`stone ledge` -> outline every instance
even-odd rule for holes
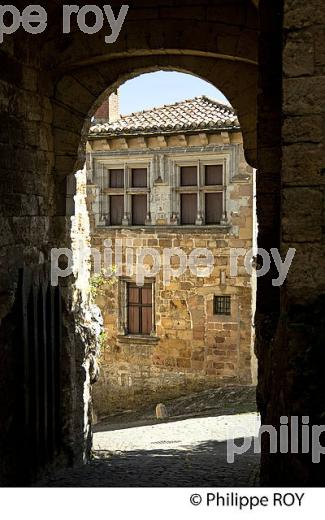
[[[230,183],[236,183],[241,184],[241,183],[245,184],[251,180],[251,176],[249,175],[242,174],[238,174],[238,175],[233,176],[230,181]]]
[[[149,233],[163,231],[170,231],[180,233],[196,233],[198,234],[216,232],[223,234],[230,233],[232,226],[228,224],[226,225],[197,226],[193,226],[165,225],[157,225],[135,226],[96,226],[96,229],[101,231],[103,230],[107,231],[112,230],[127,230],[131,232],[141,230]]]
[[[158,343],[160,339],[159,337],[151,336],[147,336],[127,335],[121,335],[117,336],[117,338],[118,343],[123,343],[145,345],[153,345]]]

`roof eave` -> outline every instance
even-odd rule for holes
[[[92,140],[104,138],[127,138],[144,137],[165,136],[170,136],[184,134],[189,134],[208,133],[206,134],[225,132],[240,132],[241,130],[240,126],[234,124],[233,126],[197,128],[197,129],[190,128],[192,129],[166,130],[133,131],[123,132],[98,132],[90,133],[88,137],[89,140]]]

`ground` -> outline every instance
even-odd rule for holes
[[[178,399],[165,403],[170,416],[168,420],[159,423],[153,416],[153,410],[131,411],[107,419],[96,426],[94,434],[94,450],[92,460],[82,468],[66,471],[51,479],[45,479],[38,485],[53,487],[169,487],[251,486],[258,485],[259,455],[253,453],[252,449],[243,455],[237,456],[233,464],[227,463],[227,439],[235,439],[239,446],[244,438],[257,436],[259,424],[259,417],[255,410],[254,388],[231,388],[211,390]]]

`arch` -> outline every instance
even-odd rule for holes
[[[140,73],[155,70],[177,70],[195,75],[211,83],[223,92],[237,112],[242,128],[246,159],[252,166],[256,166],[256,131],[258,22],[256,9],[250,0],[220,0],[216,2],[193,6],[192,2],[176,0],[171,7],[140,1],[130,8],[122,30],[115,44],[107,45],[104,38],[107,33],[107,27],[95,35],[90,36],[92,41],[75,26],[71,34],[64,35],[54,28],[62,22],[53,11],[52,33],[54,38],[43,41],[41,61],[55,85],[53,104],[54,142],[56,186],[60,205],[64,204],[67,188],[64,179],[80,167],[84,159],[83,152],[92,113],[105,94],[122,82]],[[74,189],[68,186],[68,197],[72,198]],[[61,212],[65,215],[65,209],[62,205]]]
[[[257,69],[255,65],[238,61],[227,61],[204,56],[172,55],[160,55],[153,54],[136,58],[125,58],[114,61],[114,66],[109,62],[90,67],[75,69],[64,75],[57,83],[53,100],[54,128],[54,138],[56,158],[55,165],[56,172],[60,177],[69,175],[81,167],[84,160],[84,148],[90,124],[90,119],[107,94],[115,90],[121,84],[127,80],[146,72],[151,72],[159,70],[174,70],[195,75],[209,82],[223,92],[237,112],[243,134],[246,159],[253,167],[256,163],[256,107],[257,85]]]
[[[60,75],[60,71],[126,57],[133,57],[145,52],[170,53],[173,49],[189,53],[211,53],[223,59],[257,62],[257,32],[258,23],[257,10],[252,0],[219,0],[196,5],[189,1],[176,0],[172,5],[161,6],[156,2],[140,1],[135,5],[131,5],[121,32],[116,42],[108,45],[104,42],[109,30],[108,23],[99,33],[89,36],[81,32],[76,23],[70,34],[62,35],[62,30],[58,31],[59,36],[44,41],[42,56],[43,67]],[[58,14],[55,10],[53,14],[52,31],[54,35],[55,24],[62,26],[61,20],[56,18]]]
[[[14,306],[19,269],[23,266],[32,267],[49,258],[50,246],[69,243],[66,221],[65,195],[75,193],[71,177],[83,155],[83,141],[87,136],[87,120],[105,91],[135,74],[160,68],[187,71],[211,82],[224,92],[237,111],[244,133],[246,157],[252,166],[256,164],[256,84],[257,68],[259,77],[258,110],[258,146],[257,207],[259,223],[259,247],[266,249],[295,246],[298,251],[293,272],[283,288],[273,287],[272,280],[278,273],[272,273],[258,280],[256,330],[256,349],[259,359],[258,401],[263,423],[277,425],[279,416],[304,415],[309,406],[313,411],[310,424],[321,424],[323,381],[317,351],[324,328],[322,318],[324,279],[320,260],[324,238],[322,211],[322,140],[319,131],[319,95],[311,96],[307,105],[297,101],[297,89],[308,91],[318,85],[321,47],[317,31],[312,34],[303,29],[316,23],[318,11],[300,3],[293,9],[291,0],[218,0],[210,1],[176,0],[171,1],[139,0],[133,2],[127,23],[115,45],[104,45],[104,31],[89,38],[75,28],[70,35],[62,35],[61,9],[57,0],[48,0],[49,28],[44,34],[27,38],[22,30],[8,37],[1,47],[2,128],[1,165],[4,180],[2,197],[4,260],[1,270],[1,337],[6,343],[2,358],[2,394],[8,398],[1,412],[1,474],[10,484],[20,482],[22,467],[19,451],[21,434],[19,410],[15,410],[18,384],[12,376],[20,361],[15,338],[17,315]],[[83,355],[82,338],[75,339],[75,317],[66,313],[65,339],[70,360],[63,366],[67,378],[64,420],[67,448],[67,461],[82,459],[83,427],[83,410],[75,408],[83,391],[83,382],[77,373]],[[270,455],[265,450],[262,456],[262,482],[268,485],[308,484],[322,483],[324,479],[323,465],[313,465],[298,456],[282,454]],[[297,71],[295,52],[308,54],[307,75]],[[70,300],[71,286],[70,280],[64,288],[65,301]],[[302,122],[313,120],[297,133],[297,121]],[[306,200],[310,202],[310,215],[305,215]],[[313,62],[310,48],[314,45],[317,50]],[[112,0],[113,7],[122,4],[117,0]],[[296,23],[303,18],[304,27]]]

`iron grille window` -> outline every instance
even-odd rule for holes
[[[128,334],[135,335],[150,335],[153,331],[153,320],[152,315],[153,309],[152,284],[146,284],[142,287],[139,287],[135,284],[129,283],[127,286],[127,298],[128,320],[128,324],[127,328]]]
[[[231,297],[229,296],[215,296],[214,299],[214,314],[217,315],[231,315]]]

